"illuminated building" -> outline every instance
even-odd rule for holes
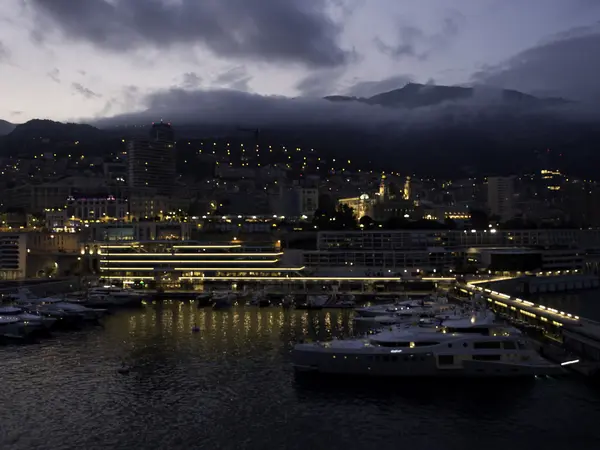
[[[26,269],[27,251],[27,234],[23,233],[0,233],[0,280],[13,280],[25,278]]]
[[[152,124],[149,138],[132,140],[128,145],[128,185],[134,195],[137,189],[147,189],[152,190],[151,195],[168,196],[172,194],[176,172],[176,163],[174,134],[170,124],[161,122]]]
[[[365,216],[373,217],[373,208],[375,201],[369,198],[368,194],[363,194],[358,197],[347,198],[339,199],[338,202],[340,205],[344,205],[349,207],[353,209],[355,216],[358,220]]]
[[[90,224],[86,229],[88,233],[88,241],[92,242],[109,241],[127,241],[131,242],[136,241],[171,240],[179,241],[190,239],[191,229],[192,225],[188,222],[172,221],[139,221],[126,223],[120,222],[103,222]]]
[[[128,205],[126,199],[118,198],[112,195],[97,196],[90,196],[80,197],[70,196],[67,200],[67,217],[75,217],[84,220],[121,219],[126,218],[128,211]]]
[[[410,200],[411,196],[411,177],[407,176],[405,180],[404,186],[403,189],[403,200]]]
[[[560,171],[556,170],[547,170],[543,169],[540,173],[542,178],[544,181],[546,188],[550,191],[557,191],[561,189],[561,187],[565,180],[564,175]]]
[[[515,216],[514,199],[514,177],[510,176],[511,177],[488,177],[488,207],[491,215],[499,217],[501,221],[506,221],[511,219]]]
[[[499,230],[492,228],[481,230],[447,230],[323,231],[318,233],[317,250],[303,252],[303,265],[312,269],[344,267],[348,268],[396,273],[419,271],[431,272],[435,269],[438,273],[453,269],[458,257],[462,258],[476,249],[492,249],[515,248],[526,249],[543,247],[544,263],[543,267],[552,270],[570,265],[572,269],[581,264],[581,255],[587,255],[586,263],[588,265],[600,255],[600,230],[558,229]]]
[[[339,276],[335,277],[313,276],[304,272],[305,267],[301,265],[282,265],[282,259],[284,254],[278,245],[257,247],[245,246],[235,240],[225,244],[209,244],[193,241],[155,241],[122,242],[116,243],[97,243],[97,252],[100,258],[99,263],[101,277],[106,280],[122,282],[126,284],[141,283],[173,288],[185,284],[226,283],[226,284],[276,282],[300,287],[309,283],[343,282],[352,283],[381,282],[392,282],[399,281],[399,277],[385,276]]]

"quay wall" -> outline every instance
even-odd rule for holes
[[[488,285],[501,292],[513,295],[523,295],[523,296],[562,292],[569,292],[585,290],[596,289],[600,287],[600,277],[593,275],[582,275],[574,274],[572,275],[546,276],[539,276],[521,277],[496,281],[491,281]]]

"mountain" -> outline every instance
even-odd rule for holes
[[[0,154],[16,156],[21,155],[27,156],[43,152],[71,151],[69,149],[76,147],[82,152],[86,151],[90,154],[102,152],[105,145],[112,137],[106,132],[87,124],[64,123],[47,120],[34,119],[23,124],[17,125],[6,136],[0,136]]]
[[[542,99],[518,91],[483,87],[469,88],[465,87],[425,85],[416,83],[408,83],[404,87],[367,98],[360,98],[336,95],[323,97],[327,100],[334,102],[360,102],[365,104],[396,108],[404,108],[408,109],[440,105],[449,102],[464,102],[469,101],[494,102],[507,105],[522,106],[551,106],[569,102],[565,100],[556,98]]]
[[[87,124],[67,123],[57,122],[49,120],[34,119],[15,127],[8,135],[9,138],[17,138],[24,136],[36,135],[41,139],[77,140],[86,139],[91,139],[102,136],[104,133],[97,128]]]
[[[539,152],[549,149],[558,157],[551,165],[575,176],[597,178],[596,168],[600,163],[600,129],[597,125],[597,113],[586,111],[584,105],[563,100],[539,98],[518,91],[411,84],[399,89],[366,98],[339,96],[326,97],[327,101],[307,99],[294,100],[239,93],[208,92],[202,97],[190,97],[188,93],[160,99],[154,109],[97,121],[101,129],[86,124],[65,124],[43,120],[34,120],[18,126],[6,136],[0,136],[0,155],[29,156],[45,152],[68,154],[103,155],[123,149],[122,140],[146,133],[150,122],[158,117],[168,117],[174,122],[178,154],[194,156],[196,150],[207,142],[235,142],[248,148],[255,145],[312,148],[325,160],[337,158],[351,161],[358,167],[439,176],[460,177],[475,174],[498,175],[541,170]],[[188,169],[195,170],[191,162]]]
[[[0,136],[3,136],[9,134],[15,127],[15,125],[11,123],[4,120],[0,120]]]

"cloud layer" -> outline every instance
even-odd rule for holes
[[[241,59],[298,63],[311,67],[331,67],[346,64],[350,54],[339,46],[337,39],[341,29],[325,12],[327,4],[326,0],[212,0],[208,1],[186,0],[76,0],[30,0],[37,14],[37,20],[44,25],[37,29],[43,38],[46,28],[57,29],[67,37],[85,40],[97,47],[113,52],[119,52],[148,47],[167,49],[179,45],[200,45],[211,50],[216,55]]]
[[[548,96],[561,96],[583,102],[596,101],[600,100],[600,84],[597,77],[600,72],[600,26],[573,29],[555,36],[538,45],[519,53],[502,64],[495,66],[489,66],[472,76],[475,82],[521,90]]]

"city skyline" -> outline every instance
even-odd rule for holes
[[[111,5],[102,0],[91,0],[74,5],[67,1],[46,2],[9,0],[0,15],[0,65],[3,75],[3,102],[0,106],[0,118],[19,123],[35,117],[65,120],[110,116],[143,109],[158,98],[166,102],[207,91],[236,90],[263,95],[303,96],[312,97],[338,93],[365,96],[397,88],[410,81],[451,85],[481,83],[516,89],[540,95],[557,95],[577,99],[597,96],[590,54],[599,48],[597,30],[593,25],[600,14],[600,4],[588,1],[533,1],[524,6],[513,1],[468,1],[451,4],[437,0],[415,4],[383,0],[375,2],[339,0],[274,4],[259,0],[209,6],[195,2],[152,1],[142,9],[137,2],[122,0]],[[216,107],[224,107],[218,92],[212,94]]]

